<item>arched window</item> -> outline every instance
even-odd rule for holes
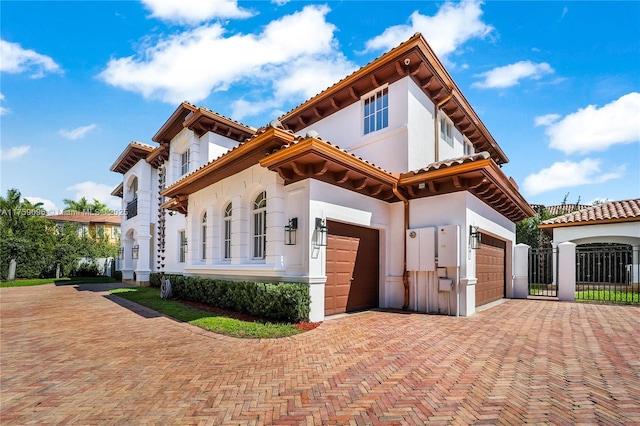
[[[267,206],[266,192],[262,192],[255,199],[253,207],[253,259],[264,259],[266,251],[266,204]]]
[[[202,241],[201,257],[202,261],[207,259],[206,246],[207,224],[207,213],[205,212],[202,217],[201,232],[201,243]]]
[[[226,207],[224,212],[223,225],[224,230],[223,249],[223,260],[231,260],[231,230],[232,208],[232,203],[229,203]]]

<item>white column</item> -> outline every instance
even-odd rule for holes
[[[529,290],[528,273],[529,252],[530,248],[527,244],[516,244],[514,251],[514,290],[513,297],[525,299],[528,297]]]
[[[135,270],[136,276],[136,282],[145,285],[149,283],[150,277],[149,258],[151,253],[149,249],[150,245],[151,236],[147,234],[148,235],[138,235],[136,239],[136,244],[139,246],[138,250],[139,257],[137,262],[137,266]]]
[[[558,292],[557,292],[559,300],[568,301],[575,301],[576,277],[576,244],[569,242],[565,242],[558,244]]]
[[[267,199],[267,208],[266,223],[267,227],[266,244],[266,256],[265,263],[271,265],[277,270],[284,270],[284,228],[285,224],[284,209],[284,186],[275,182],[266,186]]]
[[[122,273],[122,280],[133,280],[133,276],[134,266],[132,257],[132,253],[133,241],[131,237],[124,235],[122,237],[122,241],[124,249],[121,269]]]

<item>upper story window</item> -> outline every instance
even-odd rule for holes
[[[465,138],[464,141],[464,155],[470,155],[475,154],[475,149],[473,145],[470,141]]]
[[[444,141],[453,148],[453,125],[445,116],[441,116],[440,121],[440,139]]]
[[[189,172],[190,162],[190,149],[188,149],[183,153],[181,155],[181,176],[186,174]]]
[[[206,246],[207,224],[207,213],[205,212],[202,217],[202,221],[201,230],[202,233],[201,238],[202,243],[201,252],[201,259],[206,261],[207,257]]]
[[[388,119],[388,88],[385,88],[369,96],[364,99],[364,134],[366,134],[388,127],[389,120]]]
[[[223,221],[224,233],[223,246],[223,260],[231,260],[231,235],[232,203],[229,203],[225,209]]]
[[[255,199],[253,207],[253,259],[264,259],[266,252],[266,204],[267,206],[266,192],[262,192]]]

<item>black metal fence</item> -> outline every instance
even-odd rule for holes
[[[638,285],[639,277],[638,252],[634,253],[633,246],[609,244],[607,245],[585,245],[576,247],[576,300],[601,301],[619,303],[640,303],[640,290]],[[634,265],[634,256],[637,261]]]
[[[550,248],[544,248],[540,249],[533,249],[529,250],[528,274],[529,282],[529,296],[540,296],[557,297],[556,275],[558,268],[554,268],[554,264],[557,260],[556,249]]]

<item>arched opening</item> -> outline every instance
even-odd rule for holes
[[[125,197],[126,201],[127,201],[126,214],[127,219],[137,216],[137,206],[138,180],[136,176],[133,176],[129,183]]]

